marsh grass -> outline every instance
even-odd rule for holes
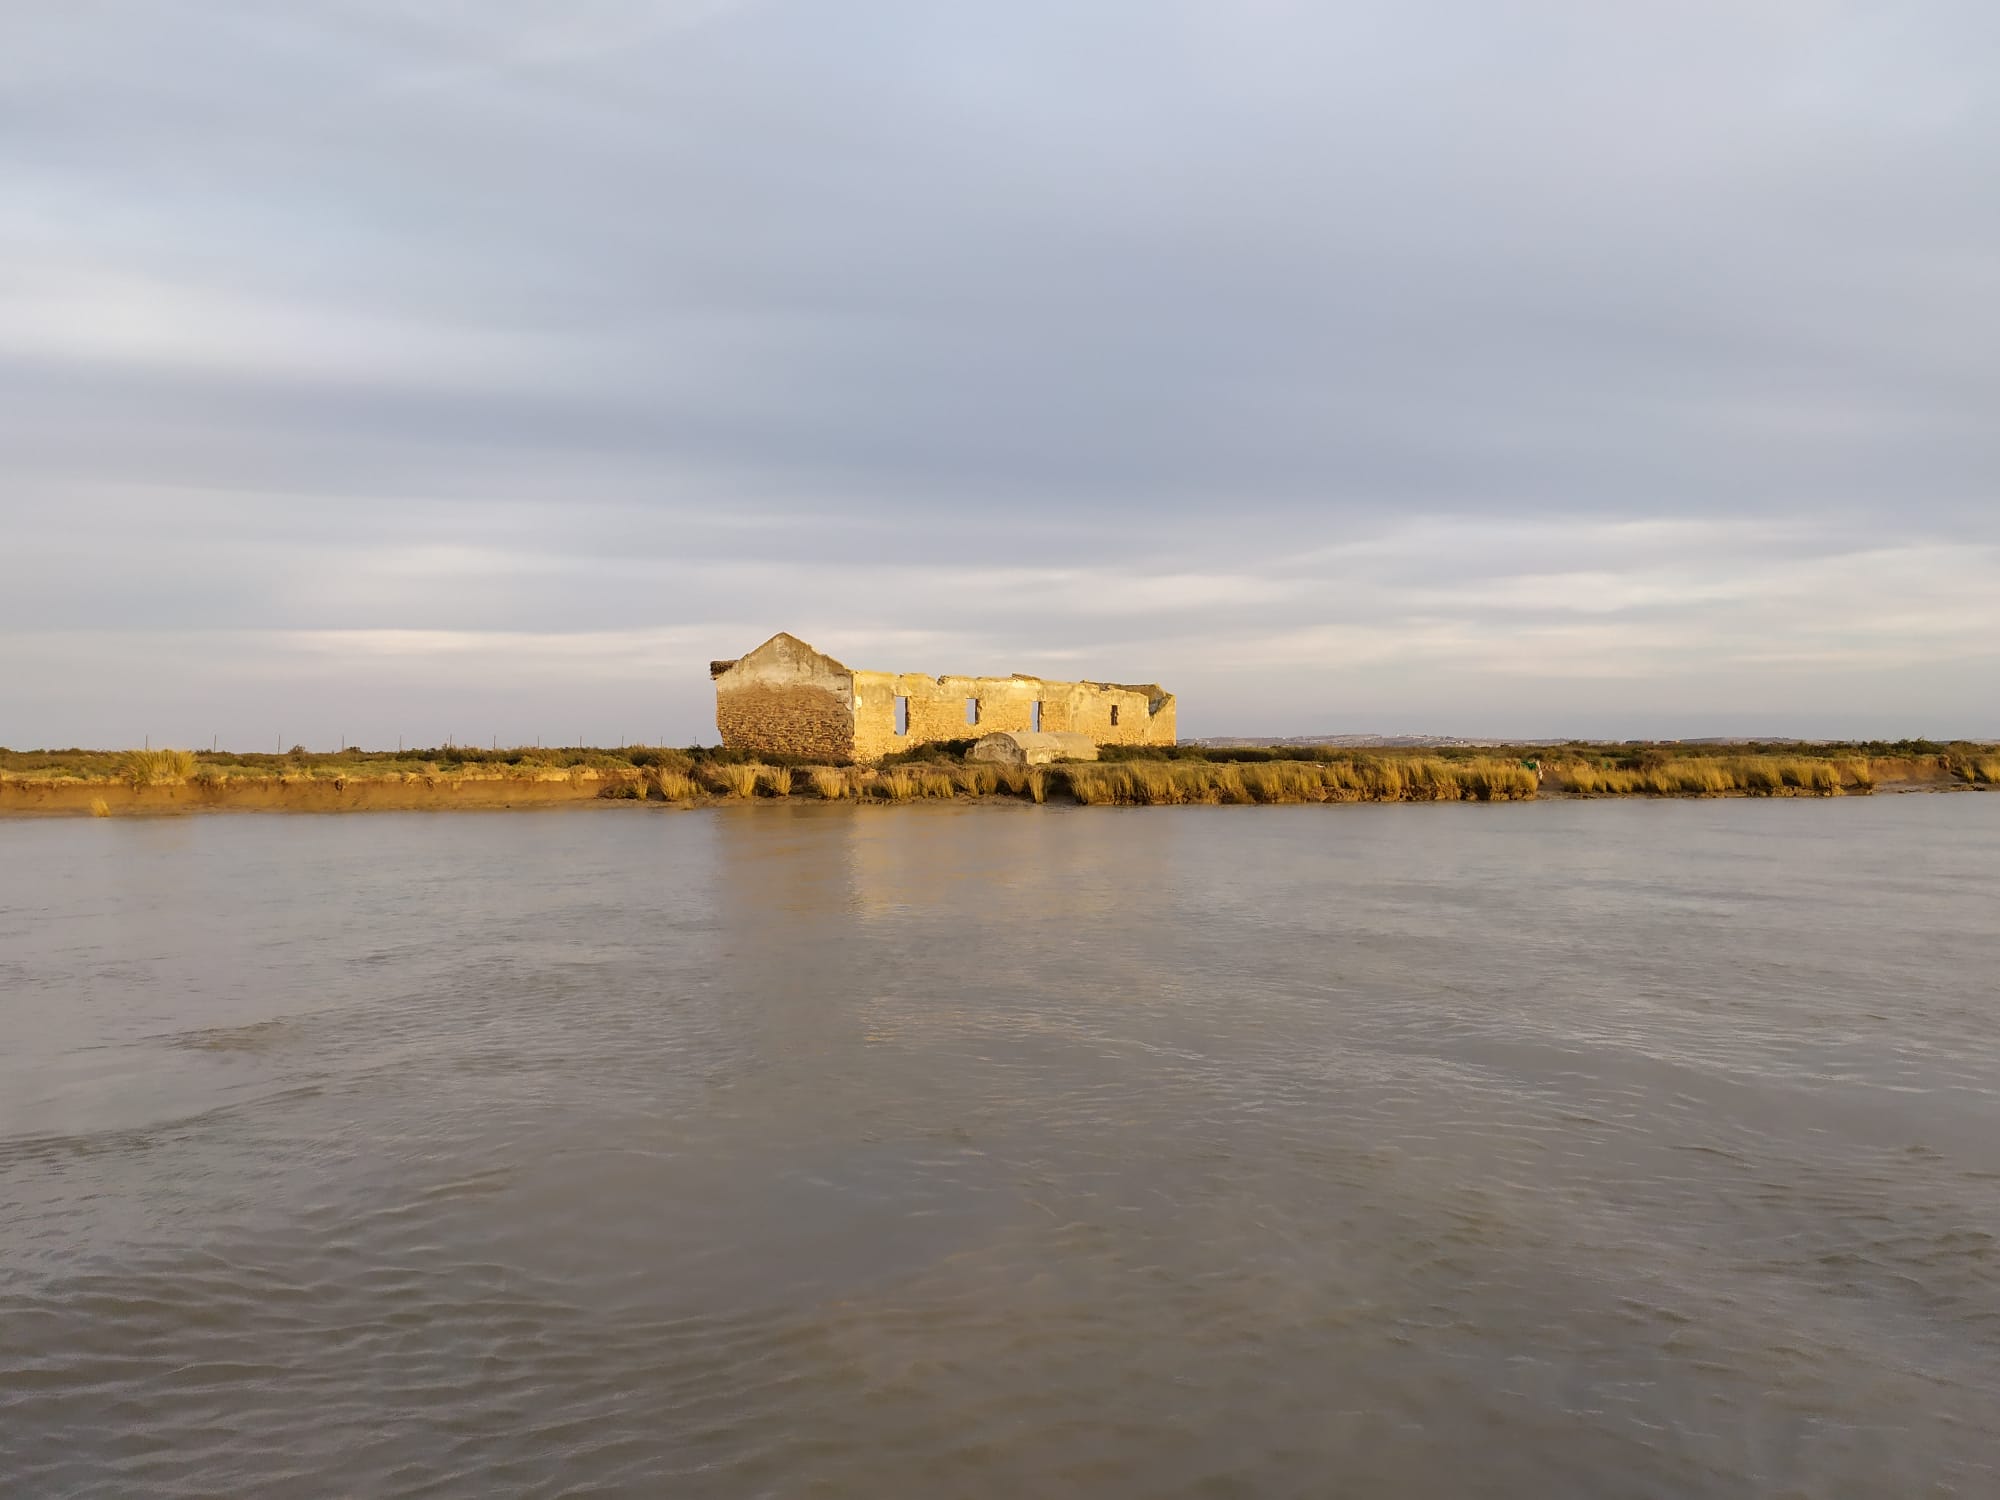
[[[678,802],[691,800],[698,796],[701,790],[699,784],[683,770],[663,765],[649,774],[648,783],[649,791],[665,801]]]
[[[540,748],[482,749],[457,745],[395,751],[253,753],[176,751],[0,750],[0,779],[160,787],[194,783],[208,798],[263,781],[349,784],[374,780],[438,787],[468,778],[542,780],[567,775],[581,787],[593,771],[609,789],[634,783],[645,797],[676,801],[797,795],[886,802],[965,797],[1070,798],[1089,806],[1378,801],[1517,800],[1536,796],[1538,763],[1546,791],[1594,796],[1829,796],[1870,792],[1879,782],[2000,786],[2000,745],[1909,740],[1818,744],[1573,744],[1561,746],[1411,748],[1106,746],[1097,761],[1028,768],[964,762],[957,745],[922,746],[871,769],[712,747]]]
[[[704,778],[710,789],[725,797],[736,798],[750,798],[755,796],[761,767],[754,764],[732,764],[728,765],[711,765],[706,768]]]
[[[118,763],[117,776],[137,790],[159,785],[174,785],[184,783],[194,775],[198,763],[194,753],[186,750],[161,749],[124,752]]]
[[[858,795],[860,790],[858,778],[851,772],[840,768],[816,767],[806,771],[807,782],[821,799],[832,801]]]
[[[1652,765],[1620,766],[1571,761],[1554,764],[1550,771],[1558,787],[1588,795],[1709,796],[1726,795],[1775,796],[1797,795],[1830,796],[1872,791],[1875,781],[1872,765],[1865,759],[1838,760],[1798,757],[1758,756],[1751,757],[1667,759]]]
[[[969,763],[952,767],[949,774],[958,793],[969,796],[989,796],[995,794],[1001,785],[997,767],[984,763]]]
[[[873,795],[883,800],[901,802],[930,798],[949,799],[956,794],[958,787],[950,770],[939,766],[920,764],[906,764],[892,767],[878,774],[872,784]]]
[[[1537,793],[1534,772],[1514,763],[1477,760],[1454,765],[1437,760],[1405,759],[1393,761],[1248,761],[1229,763],[1131,760],[1065,767],[1062,771],[1072,796],[1083,805],[1277,804],[1355,801],[1513,800],[1531,798]]]

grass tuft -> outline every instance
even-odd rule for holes
[[[683,770],[663,765],[652,772],[649,778],[650,788],[661,800],[676,802],[691,800],[700,794],[700,785]]]
[[[193,751],[162,749],[125,752],[119,760],[119,777],[136,789],[157,785],[171,785],[183,783],[193,776],[198,765]]]
[[[841,769],[822,767],[808,769],[806,774],[809,783],[816,794],[824,800],[839,800],[858,793],[858,788],[851,773]]]
[[[706,781],[709,787],[719,795],[736,798],[750,798],[755,796],[760,767],[754,764],[717,764],[707,767]]]

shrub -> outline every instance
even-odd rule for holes
[[[929,741],[884,755],[878,763],[884,769],[905,765],[928,763],[962,761],[966,753],[976,741],[975,737],[958,739]]]
[[[792,788],[792,775],[788,768],[765,765],[754,766],[756,787],[774,797],[788,796]]]

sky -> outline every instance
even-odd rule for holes
[[[1356,733],[1614,737],[2000,735],[2000,5],[1909,0],[1369,0],[342,0],[0,0],[0,746],[715,742],[709,659],[738,656],[781,628],[868,669],[1157,681],[1177,692],[1182,735]]]

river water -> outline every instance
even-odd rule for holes
[[[1145,809],[791,806],[0,823],[0,1495],[69,1496],[1994,1496],[2000,1466],[2000,797],[1965,794],[1829,801]]]

